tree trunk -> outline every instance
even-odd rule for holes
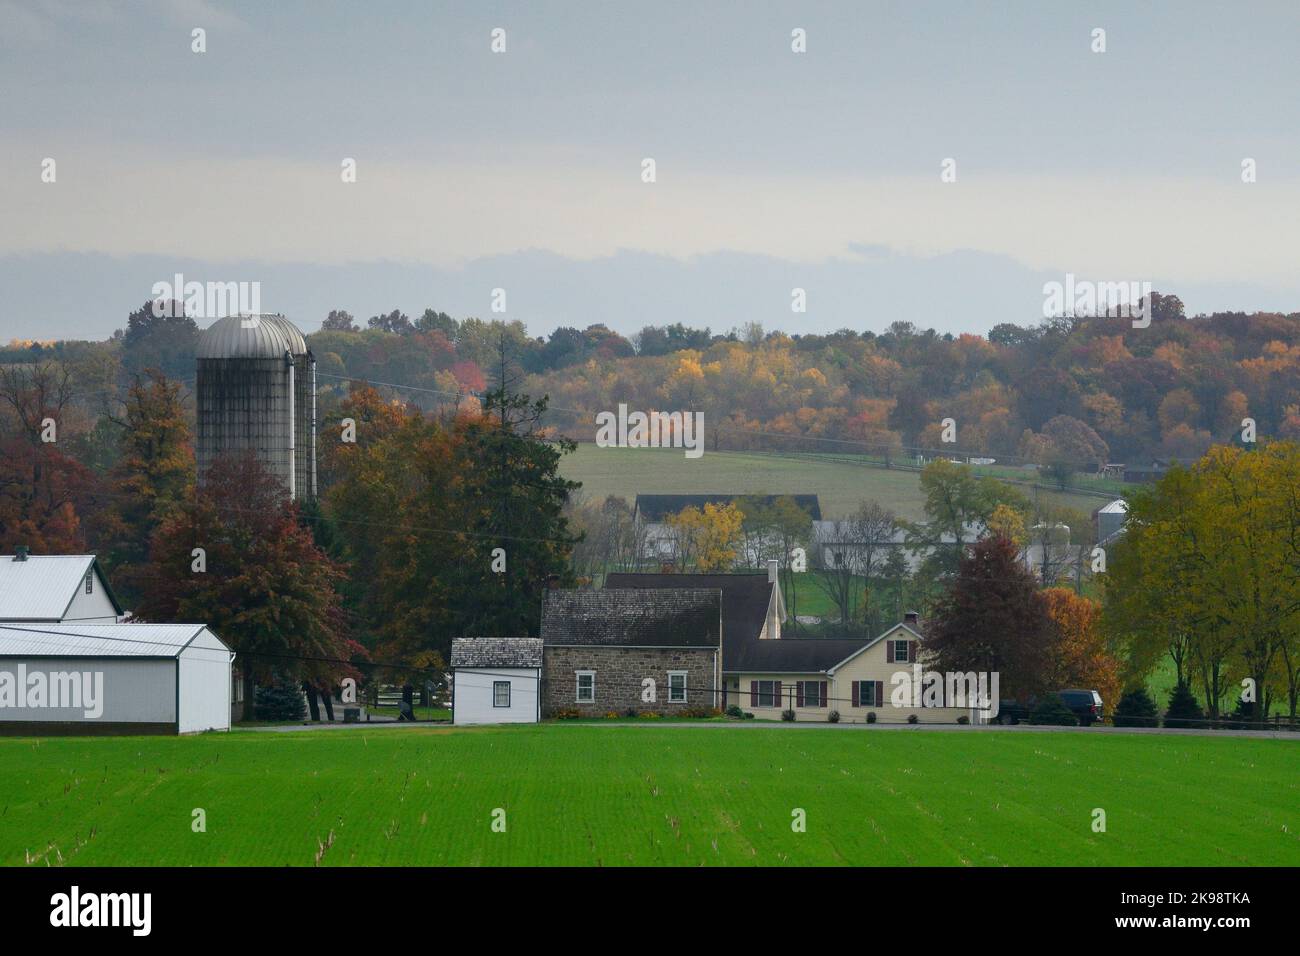
[[[329,722],[334,722],[335,718],[332,703],[332,689],[328,687],[322,688],[321,695],[327,716]]]
[[[243,706],[243,720],[250,721],[255,720],[255,704],[256,684],[254,675],[250,666],[246,662],[242,669],[243,691],[244,695]]]
[[[304,680],[301,685],[307,700],[310,717],[311,722],[320,722],[320,711],[317,691],[311,684]]]

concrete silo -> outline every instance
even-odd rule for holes
[[[197,349],[197,467],[201,478],[219,455],[252,450],[267,469],[284,483],[293,499],[316,497],[316,400],[315,361],[300,331],[282,315],[234,315],[219,320],[201,334]]]

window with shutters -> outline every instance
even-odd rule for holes
[[[686,682],[687,672],[683,671],[670,671],[668,675],[669,693],[669,703],[685,703],[687,700]]]
[[[511,705],[511,681],[494,681],[493,686],[493,706],[499,708],[509,708]]]
[[[894,640],[895,654],[894,658],[896,662],[908,662],[909,658],[908,650],[910,646],[910,642],[906,640]]]
[[[580,703],[594,703],[594,687],[595,671],[576,671],[576,701]]]
[[[860,706],[869,707],[879,706],[875,697],[876,681],[859,681],[859,696]]]
[[[777,706],[779,693],[779,682],[770,680],[766,681],[761,680],[757,682],[757,702],[756,706],[769,707]]]

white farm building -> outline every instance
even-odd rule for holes
[[[93,555],[30,555],[20,547],[15,555],[0,555],[0,620],[18,623],[116,623],[123,611]]]
[[[540,719],[540,694],[543,642],[540,638],[515,637],[511,638],[457,638],[453,640],[451,654],[453,677],[452,711],[454,724],[482,724],[536,722]]]
[[[195,624],[148,624],[22,623],[0,622],[0,735],[182,734],[230,728],[231,666],[235,655],[206,626]]]

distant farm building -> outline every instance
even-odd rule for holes
[[[18,548],[16,554],[0,556],[0,621],[15,623],[116,623],[124,612],[93,555],[29,555],[26,548]]]

